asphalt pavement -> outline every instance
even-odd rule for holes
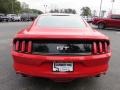
[[[35,78],[31,78],[21,77],[20,75],[16,75],[14,70],[12,66],[13,62],[10,52],[12,45],[12,40],[15,34],[22,29],[28,26],[31,22],[13,22],[8,23],[0,23],[0,90],[120,90],[120,40],[120,30],[113,29],[99,30],[101,32],[105,34],[110,37],[111,43],[112,53],[112,57],[110,61],[110,66],[109,70],[107,74],[98,78],[86,78],[78,79],[68,83],[56,83],[52,81],[47,79]],[[94,28],[95,30],[95,27]]]

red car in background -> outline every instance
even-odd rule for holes
[[[99,29],[110,28],[120,28],[120,15],[117,15],[113,14],[111,15],[106,18],[94,18],[93,22],[92,23],[93,25],[97,25]]]
[[[109,60],[111,56],[110,43],[109,38],[106,36],[97,31],[92,29],[81,17],[77,15],[65,14],[43,14],[38,17],[29,28],[27,28],[19,32],[15,37],[13,41],[13,48],[11,53],[13,57],[14,61],[14,68],[17,74],[21,74],[27,76],[40,77],[52,79],[52,80],[62,82],[75,79],[77,78],[88,77],[94,77],[99,76],[106,73],[108,69],[109,64]]]

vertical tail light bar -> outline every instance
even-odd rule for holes
[[[29,41],[28,44],[28,53],[31,53],[32,51],[32,41]]]
[[[102,42],[99,42],[99,52],[102,53],[103,53],[103,51]]]
[[[97,54],[97,46],[96,42],[93,42],[93,54]]]
[[[22,41],[21,51],[24,52],[25,50],[25,41]]]

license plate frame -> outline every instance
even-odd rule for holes
[[[74,69],[73,64],[74,66],[73,62],[53,62],[53,69],[52,67],[53,72],[73,72],[73,70],[74,72],[73,67]]]

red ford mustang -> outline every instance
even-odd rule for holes
[[[17,74],[22,74],[22,75],[38,77],[47,78],[57,81],[63,81],[72,80],[78,78],[87,77],[100,76],[101,74],[105,74],[108,68],[109,63],[108,63],[111,56],[110,43],[109,38],[106,36],[97,31],[92,29],[80,16],[67,14],[43,14],[38,17],[29,28],[27,28],[19,32],[15,37],[13,41],[13,45],[12,54],[14,61],[14,67]]]

